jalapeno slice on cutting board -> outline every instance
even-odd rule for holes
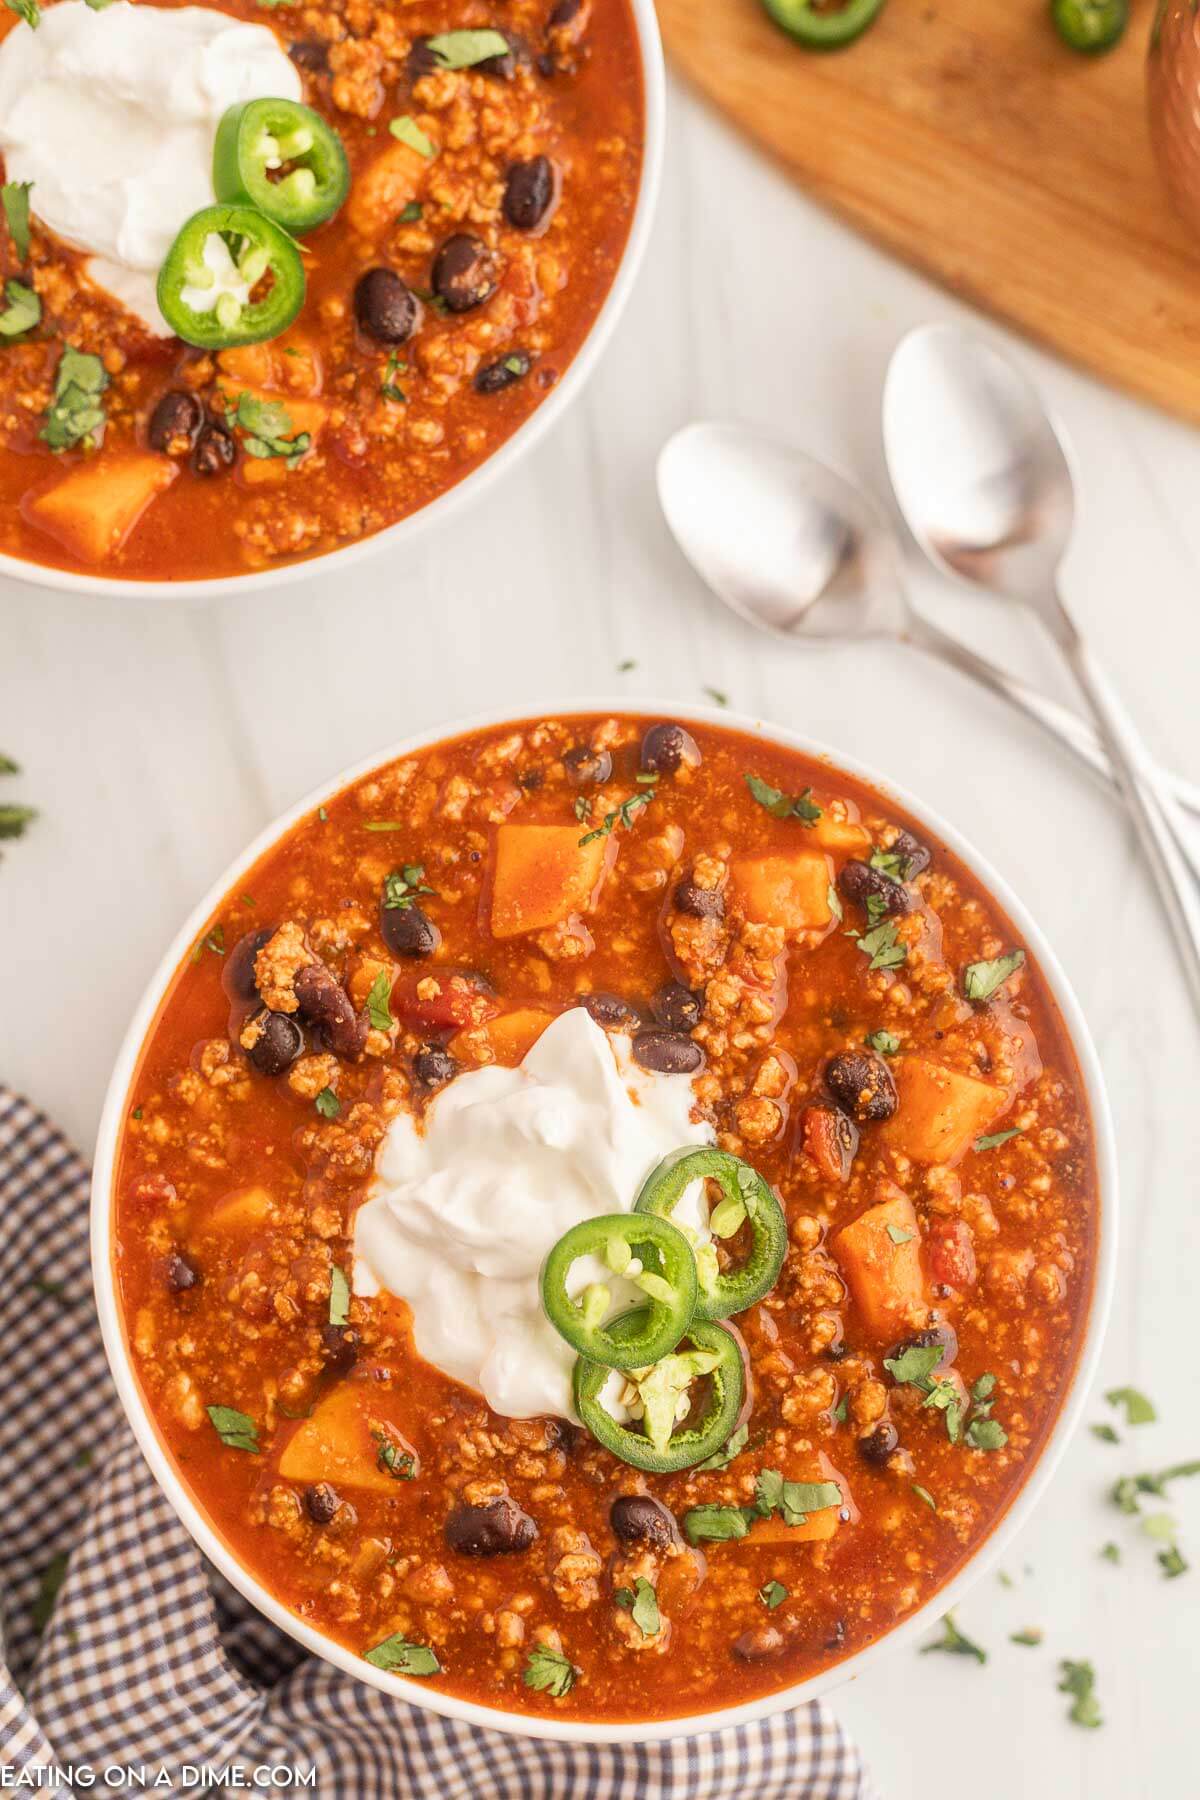
[[[798,41],[810,49],[827,50],[841,48],[858,38],[876,19],[882,10],[886,0],[819,0],[761,0],[773,20]]]
[[[344,201],[349,187],[349,167],[339,135],[318,113],[300,103],[285,99],[262,98],[233,105],[223,115],[216,134],[213,158],[213,187],[218,201],[251,205],[293,235],[302,235],[334,216]]]
[[[742,1262],[728,1271],[721,1271],[709,1246],[699,1246],[696,1251],[699,1281],[695,1317],[702,1319],[722,1319],[744,1310],[763,1297],[775,1284],[787,1250],[787,1225],[780,1203],[770,1186],[752,1166],[728,1152],[708,1147],[680,1151],[662,1161],[647,1179],[636,1201],[635,1213],[669,1217],[689,1186],[699,1180],[711,1180],[719,1186],[722,1197],[709,1214],[708,1227],[714,1238],[724,1241],[733,1239],[745,1224],[750,1230],[750,1248]]]
[[[168,253],[157,279],[158,306],[171,330],[191,345],[215,350],[277,337],[292,322],[303,302],[307,285],[300,253],[288,234],[251,206],[217,205],[202,209],[184,224]]]
[[[726,1444],[741,1411],[745,1394],[745,1375],[741,1348],[734,1336],[718,1323],[693,1319],[678,1349],[651,1366],[620,1374],[605,1365],[581,1356],[573,1374],[573,1394],[578,1417],[599,1443],[630,1465],[652,1473],[670,1473],[702,1462]],[[605,1389],[622,1385],[636,1391],[639,1418],[623,1422],[614,1417],[601,1399]],[[613,1323],[613,1335],[637,1337],[642,1329],[638,1313],[629,1313]],[[684,1399],[699,1385],[706,1394],[699,1415],[693,1419],[690,1403],[680,1419]]]
[[[621,1213],[588,1219],[571,1228],[549,1252],[541,1273],[541,1302],[550,1321],[571,1346],[600,1366],[623,1369],[652,1365],[676,1346],[692,1319],[697,1300],[697,1271],[692,1247],[683,1233],[663,1218]],[[650,1302],[607,1323],[614,1301],[609,1275],[633,1286],[638,1302],[644,1297]],[[596,1276],[574,1294],[569,1285],[573,1267],[584,1258],[595,1260]]]

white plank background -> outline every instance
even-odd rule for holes
[[[0,1072],[89,1148],[113,1051],[150,969],[193,901],[255,830],[317,780],[405,732],[485,708],[552,709],[558,698],[616,690],[699,700],[707,683],[728,691],[734,705],[799,726],[883,769],[958,822],[1023,894],[1057,947],[1091,1022],[1111,1085],[1124,1189],[1122,1273],[1103,1384],[1138,1382],[1156,1399],[1162,1419],[1116,1450],[1082,1437],[1010,1561],[1011,1591],[990,1580],[961,1609],[959,1622],[992,1649],[989,1665],[903,1652],[835,1699],[890,1800],[938,1797],[1157,1800],[1196,1792],[1195,1689],[1200,1667],[1200,1481],[1177,1506],[1197,1573],[1165,1582],[1149,1542],[1102,1497],[1115,1473],[1200,1454],[1196,1380],[1198,1040],[1154,898],[1116,807],[1071,761],[960,679],[895,646],[800,654],[757,637],[723,613],[676,554],[658,512],[651,479],[656,450],[674,427],[697,416],[738,416],[778,430],[879,486],[878,392],[890,349],[909,326],[963,310],[819,213],[679,89],[672,91],[667,183],[648,263],[620,330],[584,400],[529,461],[434,542],[249,603],[191,607],[71,598],[0,586],[0,746],[25,765],[4,795],[38,804],[43,816],[0,864]],[[1194,434],[1017,345],[1075,436],[1084,478],[1082,519],[1066,589],[1157,751],[1199,781],[1200,453]],[[1068,693],[1032,622],[921,577],[916,591],[942,618],[1064,697]],[[1070,1726],[1054,1683],[1058,1656],[1093,1658],[1107,1724],[1093,1733]],[[1043,1649],[1012,1647],[1007,1633],[1034,1624],[1047,1632]],[[1126,1550],[1120,1569],[1096,1559],[1110,1536]]]

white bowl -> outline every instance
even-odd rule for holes
[[[386,548],[407,550],[422,533],[442,524],[526,455],[581,393],[613,331],[631,291],[646,248],[659,192],[665,133],[665,80],[662,46],[653,0],[629,0],[642,62],[644,101],[644,149],[637,199],[627,239],[611,287],[589,331],[561,379],[525,422],[473,471],[417,511],[370,536],[316,556],[241,575],[173,581],[142,581],[126,576],[94,576],[65,571],[0,552],[0,574],[30,585],[62,592],[136,598],[201,600],[228,595],[244,595],[307,579],[336,565],[339,571]]]
[[[1083,1015],[1057,958],[1018,897],[951,824],[870,769],[798,733],[730,712],[649,699],[637,703],[589,698],[550,707],[541,716],[558,717],[587,712],[663,717],[742,731],[821,759],[865,781],[895,801],[961,858],[1005,910],[1052,992],[1077,1056],[1094,1129],[1099,1206],[1094,1288],[1077,1364],[1054,1425],[1015,1499],[959,1572],[914,1613],[874,1643],[821,1673],[751,1702],[686,1717],[615,1723],[528,1717],[479,1705],[422,1683],[381,1672],[291,1613],[237,1560],[185,1488],[146,1410],[132,1367],[118,1309],[111,1258],[111,1205],[116,1153],[141,1046],[154,1020],[171,977],[220,902],[282,834],[348,785],[385,764],[464,733],[512,724],[512,715],[500,713],[453,724],[400,742],[326,782],[265,829],[196,906],[155,971],[118,1053],[101,1118],[93,1175],[91,1232],[93,1275],[103,1339],[116,1386],[137,1441],[169,1502],[206,1556],[264,1615],[308,1650],[375,1688],[440,1714],[520,1736],[593,1743],[641,1743],[728,1728],[792,1708],[831,1690],[923,1633],[999,1560],[1038,1502],[1081,1416],[1096,1367],[1111,1302],[1116,1266],[1117,1165],[1110,1115],[1098,1060]]]

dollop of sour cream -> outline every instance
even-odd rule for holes
[[[694,1097],[690,1077],[647,1073],[632,1063],[628,1038],[608,1037],[580,1006],[553,1020],[517,1069],[490,1066],[462,1074],[432,1099],[421,1129],[407,1113],[395,1119],[379,1150],[372,1193],[356,1216],[354,1290],[365,1296],[384,1290],[409,1302],[417,1350],[426,1360],[482,1394],[494,1411],[506,1417],[574,1416],[570,1385],[575,1353],[549,1323],[540,1303],[539,1274],[545,1254],[570,1227],[589,1217],[630,1210],[647,1175],[664,1156],[686,1144],[712,1142],[711,1129],[693,1119]],[[645,1298],[631,1287],[626,1298],[608,1271],[581,1258],[568,1285],[573,1292],[602,1277],[620,1308]],[[706,1224],[680,1202],[674,1218],[707,1236]]]
[[[207,7],[162,8],[120,0],[95,11],[82,0],[61,0],[43,10],[36,30],[21,22],[0,42],[0,143],[8,181],[33,183],[30,199],[33,215],[70,246],[90,253],[87,275],[159,335],[171,335],[154,297],[158,271],[180,227],[190,215],[213,202],[212,161],[216,129],[227,107],[252,98],[301,98],[301,77],[270,27],[240,21]]]

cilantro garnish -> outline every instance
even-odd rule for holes
[[[749,1534],[752,1520],[757,1516],[756,1509],[733,1506],[702,1505],[690,1509],[684,1514],[681,1523],[690,1543],[695,1545],[704,1540],[725,1541],[744,1538]]]
[[[940,1652],[972,1658],[982,1665],[986,1664],[988,1657],[987,1652],[958,1629],[952,1613],[947,1613],[941,1621],[942,1629],[941,1638],[922,1647],[921,1654]]]
[[[1159,1472],[1146,1472],[1120,1478],[1111,1491],[1111,1498],[1121,1511],[1127,1514],[1138,1513],[1140,1496],[1148,1494],[1161,1498],[1165,1496],[1168,1483],[1176,1479],[1200,1475],[1200,1459],[1169,1466]]]
[[[529,1652],[523,1676],[524,1685],[536,1691],[546,1691],[556,1698],[565,1696],[573,1686],[579,1671],[562,1653],[547,1645],[537,1644]]]
[[[439,67],[445,70],[455,70],[473,66],[494,57],[502,57],[509,54],[510,46],[507,39],[496,29],[463,29],[437,34],[426,39],[426,47],[436,57]]]
[[[390,1031],[393,1027],[394,1021],[389,1008],[391,981],[386,971],[381,970],[373,982],[367,997],[367,1009],[370,1022],[373,1028],[383,1031]]]
[[[1121,1441],[1115,1429],[1109,1423],[1093,1423],[1090,1427],[1092,1435],[1101,1441],[1111,1444],[1119,1444]]]
[[[1017,1136],[1023,1134],[1024,1127],[1012,1127],[990,1135],[981,1136],[974,1141],[973,1149],[977,1152],[985,1152],[999,1146]]]
[[[783,820],[795,818],[810,827],[822,817],[822,809],[811,800],[811,788],[804,789],[799,795],[791,796],[772,786],[757,775],[747,773],[744,777],[753,799],[775,818]]]
[[[733,1433],[724,1446],[707,1459],[697,1465],[695,1472],[720,1469],[726,1467],[745,1447],[749,1434],[747,1425],[743,1424]]]
[[[702,691],[719,707],[728,708],[730,703],[728,695],[723,691],[711,686],[704,686]]]
[[[638,780],[641,785],[639,791],[630,796],[617,807],[604,815],[602,823],[579,839],[578,844],[582,847],[599,838],[610,835],[618,823],[628,830],[632,829],[636,814],[650,804],[656,796],[657,775],[639,776]]]
[[[415,1460],[412,1454],[403,1451],[385,1431],[373,1430],[371,1434],[378,1447],[376,1466],[398,1480],[411,1480],[415,1472]]]
[[[628,1610],[644,1637],[654,1636],[660,1631],[662,1623],[654,1587],[646,1578],[638,1576],[635,1581],[634,1588],[621,1587],[614,1591],[614,1601],[621,1609]]]
[[[1156,1410],[1152,1402],[1140,1391],[1130,1386],[1124,1386],[1105,1391],[1105,1399],[1111,1405],[1118,1408],[1124,1408],[1126,1425],[1131,1426],[1155,1422],[1157,1417]]]
[[[407,373],[409,364],[401,359],[398,351],[392,351],[388,356],[380,389],[381,396],[394,403],[407,404],[407,395],[396,383],[394,377],[398,374]]]
[[[54,392],[40,436],[55,451],[80,446],[87,449],[95,448],[100,442],[106,423],[104,407],[100,397],[109,385],[109,378],[98,356],[65,345],[57,367]]]
[[[910,1484],[912,1492],[935,1513],[937,1512],[936,1500],[929,1490],[919,1483],[914,1482]]]
[[[975,1002],[984,1002],[993,997],[1004,984],[1025,962],[1025,952],[1018,949],[994,959],[972,963],[964,967],[962,985],[965,998]]]
[[[427,1646],[408,1640],[401,1634],[394,1634],[366,1652],[364,1660],[382,1670],[410,1676],[424,1677],[439,1673],[442,1667],[435,1652]]]
[[[907,946],[897,939],[897,926],[895,920],[887,919],[862,934],[851,932],[846,935],[856,940],[860,951],[869,957],[869,971],[894,968],[903,964],[907,955]]]
[[[404,115],[390,120],[388,129],[393,136],[423,157],[430,158],[436,154],[436,147],[410,115]]]
[[[332,1120],[340,1114],[341,1104],[334,1090],[327,1084],[315,1097],[315,1108],[322,1117]]]
[[[27,261],[30,249],[30,193],[33,183],[27,182],[5,182],[0,188],[0,199],[11,238],[19,260],[22,264]]]
[[[1021,1631],[1010,1634],[1010,1642],[1018,1645],[1035,1647],[1040,1645],[1044,1638],[1044,1632],[1039,1628],[1027,1628]]]
[[[789,1597],[789,1590],[777,1580],[772,1579],[763,1586],[758,1592],[758,1596],[769,1610],[774,1610]]]
[[[206,1411],[212,1424],[222,1442],[227,1446],[258,1455],[260,1448],[257,1437],[258,1428],[254,1420],[247,1415],[230,1407],[218,1405],[208,1405]]]
[[[397,217],[397,224],[406,224],[416,222],[422,218],[423,210],[422,203],[418,201],[408,202]]]
[[[391,872],[385,879],[384,886],[383,905],[386,910],[409,909],[418,895],[433,895],[435,890],[424,883],[424,865],[403,865],[400,870]]]
[[[243,390],[238,397],[231,421],[244,432],[243,446],[247,453],[258,459],[285,458],[289,469],[294,469],[311,446],[310,433],[296,431],[291,417],[282,402],[262,400]]]
[[[226,950],[223,924],[217,923],[210,931],[201,936],[193,948],[190,959],[192,964],[198,964],[206,950],[219,956],[224,956]]]
[[[899,1038],[891,1032],[886,1030],[879,1030],[869,1034],[864,1041],[867,1045],[881,1055],[892,1056],[898,1053],[901,1047]]]
[[[1007,1434],[999,1422],[991,1417],[996,1378],[988,1373],[981,1375],[971,1388],[969,1403],[964,1403],[957,1384],[947,1376],[937,1376],[934,1372],[943,1355],[943,1346],[935,1345],[910,1345],[898,1358],[884,1358],[884,1366],[898,1384],[913,1386],[926,1396],[921,1405],[943,1412],[949,1441],[956,1444],[963,1436],[970,1447],[983,1451],[1001,1449],[1007,1442]],[[969,1421],[964,1434],[963,1425],[969,1412]]]
[[[1101,1558],[1115,1565],[1119,1565],[1121,1561],[1121,1550],[1115,1542],[1109,1541],[1101,1548],[1099,1554]]]
[[[1090,1662],[1064,1659],[1060,1662],[1061,1678],[1058,1684],[1058,1691],[1073,1695],[1073,1702],[1068,1714],[1069,1719],[1078,1725],[1089,1728],[1099,1727],[1104,1721],[1094,1691],[1096,1675]]]
[[[331,1325],[342,1327],[348,1323],[351,1294],[349,1282],[343,1270],[335,1264],[330,1271],[330,1289],[328,1319]]]

